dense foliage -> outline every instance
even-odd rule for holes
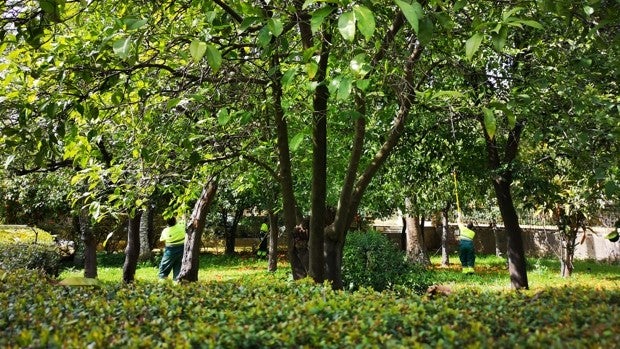
[[[410,287],[419,293],[423,293],[432,282],[432,278],[427,270],[422,267],[418,267],[406,261],[405,254],[385,235],[375,231],[350,233],[347,239],[343,253],[343,278],[346,289],[353,290],[366,287],[381,291],[392,288],[396,285]]]
[[[55,245],[16,243],[12,244],[0,243],[0,270],[14,270],[23,268],[31,270],[38,270],[50,276],[58,276],[60,269],[60,253]]]
[[[0,347],[151,347],[164,345],[181,348],[202,347],[256,348],[261,347],[392,347],[396,348],[437,347],[548,347],[553,348],[576,347],[613,347],[620,339],[620,316],[617,310],[620,303],[620,291],[616,289],[597,289],[564,287],[535,292],[458,291],[447,297],[430,298],[412,293],[377,292],[363,288],[354,293],[333,291],[330,287],[305,281],[292,282],[277,274],[223,282],[201,282],[197,284],[141,283],[134,285],[107,284],[100,288],[63,287],[37,273],[19,271],[9,273],[0,271],[0,303],[5,305],[0,310]],[[38,292],[21,292],[33,289]]]

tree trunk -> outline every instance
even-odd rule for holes
[[[272,212],[274,211],[268,210],[269,227],[269,231],[268,270],[270,272],[274,272],[277,270],[278,254],[278,234],[279,232],[277,222],[277,216]]]
[[[496,197],[502,218],[504,222],[507,241],[507,249],[510,279],[512,288],[517,290],[529,288],[526,267],[526,262],[521,229],[519,225],[518,217],[511,194],[511,186],[513,174],[510,168],[518,153],[521,134],[524,126],[522,122],[518,121],[515,126],[509,133],[505,148],[504,160],[502,161],[500,157],[496,138],[491,138],[486,131],[483,118],[480,116],[479,121],[484,131],[489,166],[494,175],[492,181]]]
[[[331,45],[331,33],[329,29],[324,31],[317,71],[314,81],[319,83],[315,90],[313,105],[313,154],[311,200],[311,215],[309,241],[309,275],[318,283],[323,283],[325,275],[325,233],[326,219],[325,215],[327,207],[326,203],[327,183],[327,108],[329,96],[329,90],[325,82]]]
[[[153,258],[153,254],[151,248],[150,238],[154,229],[153,225],[154,219],[154,211],[150,204],[145,209],[140,216],[139,231],[139,243],[140,251],[138,259],[141,262],[145,262],[149,261]]]
[[[211,179],[204,187],[200,196],[193,209],[190,219],[186,224],[186,238],[184,248],[184,252],[181,269],[177,280],[194,282],[198,280],[199,262],[202,232],[205,226],[206,215],[215,197],[217,190],[217,183],[215,179]]]
[[[401,218],[402,223],[402,227],[400,237],[400,246],[402,251],[407,251],[407,221],[406,219],[407,215],[403,215]]]
[[[442,258],[441,265],[443,266],[447,266],[450,264],[449,259],[449,249],[450,235],[448,214],[451,205],[448,203],[445,208],[441,211],[442,221],[441,245]]]
[[[285,228],[285,237],[287,240],[287,247],[288,257],[291,268],[293,279],[296,280],[306,277],[308,272],[307,268],[299,257],[296,250],[294,231],[297,224],[301,219],[297,220],[297,205],[294,193],[294,189],[289,145],[288,140],[288,128],[282,107],[282,90],[281,79],[282,75],[280,69],[278,54],[272,54],[272,66],[274,69],[274,75],[271,81],[271,85],[274,102],[274,116],[276,128],[279,166],[279,182],[282,194],[283,212],[283,217]]]
[[[141,241],[141,231],[140,231],[142,219],[141,220],[142,212],[140,211],[135,213],[135,217],[129,217],[128,222],[128,227],[127,244],[125,250],[125,260],[123,268],[123,283],[133,283],[135,279],[135,274],[139,257]]]
[[[406,251],[407,259],[412,262],[423,265],[430,265],[430,260],[427,253],[424,244],[423,227],[420,223],[420,217],[417,211],[415,200],[415,197],[413,201],[409,198],[405,198],[405,219],[407,242],[407,247]]]
[[[518,216],[514,207],[509,184],[504,181],[499,180],[493,182],[496,195],[501,214],[504,222],[507,240],[507,248],[509,271],[512,289],[529,289],[527,274],[525,254],[522,237],[522,232],[518,220]]]
[[[495,244],[495,251],[496,257],[502,257],[501,243],[499,242],[501,241],[499,232],[497,228],[497,224],[494,218],[490,224],[491,229],[493,233]]]
[[[243,215],[243,208],[239,208],[234,214],[232,222],[230,226],[226,228],[227,230],[226,248],[227,250],[225,254],[229,255],[233,255],[235,252],[236,239],[238,230],[238,226],[241,219]]]
[[[332,283],[332,288],[340,291],[343,287],[342,272],[342,265],[343,249],[344,241],[339,241],[328,238],[325,241],[325,256],[326,254],[325,263],[325,273],[326,279]]]
[[[89,278],[97,278],[97,267],[96,242],[92,230],[91,220],[87,210],[82,210],[79,216],[79,224],[81,239],[84,249],[84,277]]]

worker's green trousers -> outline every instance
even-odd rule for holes
[[[459,249],[459,256],[464,272],[473,272],[475,261],[475,253],[473,240],[467,239],[461,239]]]
[[[166,246],[164,250],[163,256],[160,265],[159,278],[167,278],[171,271],[173,272],[173,279],[176,280],[180,272],[182,261],[183,254],[184,250],[184,244],[180,244],[173,246]]]

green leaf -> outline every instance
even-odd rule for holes
[[[424,15],[421,5],[416,1],[411,4],[401,0],[394,0],[399,7],[403,13],[403,14],[407,20],[412,26],[417,35],[419,29],[419,21]]]
[[[148,21],[147,19],[129,18],[127,18],[123,20],[123,21],[128,30],[135,30],[140,28],[145,25]]]
[[[419,27],[418,38],[421,44],[425,45],[429,44],[433,36],[434,29],[434,25],[432,21],[429,17],[424,17],[419,23]]]
[[[367,62],[367,56],[365,53],[361,53],[359,54],[358,54],[351,60],[349,65],[351,70],[356,74],[361,77],[365,76],[369,71],[370,67]]]
[[[130,50],[131,44],[130,36],[125,38],[116,40],[113,44],[113,52],[117,55],[123,60],[128,58]]]
[[[195,39],[191,42],[190,47],[190,53],[194,61],[197,62],[201,60],[205,54],[207,49],[207,43],[199,40]]]
[[[221,54],[217,48],[213,45],[209,44],[206,48],[207,61],[214,72],[217,72],[221,66],[222,62],[222,58]]]
[[[466,56],[468,60],[471,60],[473,56],[479,48],[483,39],[483,35],[481,33],[477,33],[468,39],[465,46]]]
[[[330,15],[332,13],[333,9],[331,6],[327,6],[317,10],[312,14],[311,22],[311,30],[314,34],[315,33],[319,30],[326,17]]]
[[[519,20],[518,22],[531,27],[539,29],[544,29],[542,25],[538,22],[533,20]]]
[[[279,18],[270,18],[268,21],[268,26],[270,31],[273,35],[273,36],[277,37],[281,35],[283,31],[283,25]]]
[[[228,124],[231,118],[231,114],[228,112],[227,108],[223,108],[219,110],[216,116],[217,116],[218,123],[220,126],[224,126]]]
[[[290,148],[292,151],[296,151],[299,147],[304,139],[305,135],[304,133],[298,133],[293,137],[289,143]]]
[[[271,40],[272,35],[270,30],[269,30],[268,26],[265,26],[259,31],[258,38],[259,45],[264,48],[268,46]]]
[[[345,77],[340,80],[340,83],[338,87],[337,98],[337,99],[342,100],[346,100],[349,96],[351,92],[352,84],[352,79],[348,77]]]
[[[362,90],[363,91],[367,90],[370,84],[370,80],[368,79],[365,79],[361,80],[357,80],[355,83],[358,89]]]
[[[282,85],[284,86],[288,86],[294,79],[297,69],[295,68],[291,68],[284,73],[281,79]]]
[[[349,41],[353,41],[355,36],[355,31],[356,19],[354,13],[349,11],[342,14],[338,21],[338,29],[345,40]]]
[[[487,108],[483,108],[484,116],[484,124],[486,132],[491,140],[493,139],[496,132],[496,119],[493,110]]]
[[[376,24],[374,16],[371,10],[366,7],[362,5],[356,5],[353,9],[357,23],[357,27],[362,34],[366,40],[370,40],[374,33]]]
[[[316,74],[318,71],[318,65],[316,62],[312,61],[306,64],[306,69],[308,76],[309,79],[313,79]]]
[[[498,52],[502,51],[507,39],[507,36],[508,32],[507,27],[503,26],[500,26],[502,27],[498,29],[497,33],[493,33],[492,36],[492,41],[494,49]]]
[[[512,130],[516,125],[516,116],[512,111],[508,110],[505,111],[508,123],[509,129]]]
[[[466,6],[468,1],[466,0],[457,0],[455,4],[453,8],[453,9],[455,13],[460,11],[460,10]]]

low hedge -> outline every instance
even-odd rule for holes
[[[54,245],[25,243],[0,243],[0,269],[7,270],[23,269],[39,270],[50,276],[58,276],[60,268],[61,262],[60,254],[58,248]]]
[[[272,347],[343,348],[347,347],[370,348],[474,347],[503,348],[610,348],[620,343],[620,290],[589,289],[576,287],[553,288],[538,292],[501,292],[459,291],[447,296],[432,298],[411,293],[378,292],[363,288],[356,292],[333,291],[328,285],[318,285],[306,280],[295,282],[277,274],[226,282],[203,282],[188,284],[156,283],[139,283],[135,285],[108,284],[98,288],[60,286],[36,273],[26,271],[14,272],[0,272],[0,347],[33,347],[96,348],[119,347],[149,348],[153,347],[256,348]]]

